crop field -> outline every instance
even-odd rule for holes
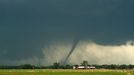
[[[49,69],[45,70],[47,69],[43,70],[45,69],[37,70],[17,70],[13,69],[15,70],[0,70],[0,75],[134,75],[134,70],[63,70],[65,69],[58,70],[54,69],[56,70],[52,69],[54,70],[47,70]]]

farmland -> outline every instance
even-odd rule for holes
[[[4,70],[0,70],[0,75],[134,75],[134,71],[132,70],[105,70],[107,69],[101,70],[75,70],[67,69],[69,70],[59,69],[61,70],[55,69],[49,69],[45,70],[47,69],[43,70],[45,69],[28,70],[21,69],[17,70],[15,69],[9,70],[11,69],[7,70],[8,69]]]

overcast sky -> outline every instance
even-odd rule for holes
[[[57,41],[68,42],[68,40],[79,39],[83,40],[84,39],[93,41],[97,43],[104,44],[116,44],[123,43],[129,40],[134,40],[134,9],[133,11],[134,5],[134,1],[132,0],[0,0],[0,64],[2,64],[6,62],[11,60],[16,61],[22,59],[26,59],[35,56],[40,58],[43,57],[42,48],[47,45],[52,41]]]

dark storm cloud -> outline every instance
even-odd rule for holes
[[[41,50],[43,46],[48,44],[50,41],[61,40],[68,40],[76,38],[87,39],[95,41],[99,43],[106,44],[110,44],[127,41],[128,40],[133,40],[134,36],[133,35],[134,21],[133,23],[134,15],[134,9],[133,11],[134,5],[133,6],[134,2],[133,0],[37,0],[1,0],[0,3],[0,59],[18,60],[21,59],[30,58],[34,56],[41,58],[43,55]]]

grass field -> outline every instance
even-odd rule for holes
[[[134,70],[0,70],[0,75],[134,75]]]

